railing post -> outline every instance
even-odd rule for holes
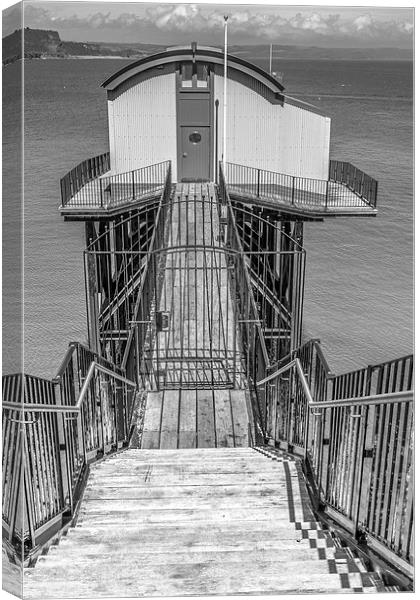
[[[100,205],[102,209],[103,207],[103,192],[102,179],[99,179],[100,193]]]
[[[362,428],[361,443],[359,444],[360,452],[360,461],[358,477],[358,482],[356,490],[357,495],[354,516],[354,537],[359,541],[361,537],[362,533],[359,526],[362,498],[367,492],[369,485],[369,481],[365,481],[365,459],[367,455],[366,443],[367,437],[368,424],[370,412],[375,410],[375,408],[367,406],[362,408]],[[368,395],[371,394],[371,384],[374,367],[368,365],[364,387],[364,395]]]
[[[292,176],[292,189],[291,204],[294,205],[295,186],[295,176]]]
[[[257,197],[260,197],[260,174],[261,170],[259,168],[257,171]]]
[[[325,203],[325,210],[329,209],[328,208],[328,203],[329,185],[329,180],[327,180],[326,183]]]
[[[305,467],[306,467],[308,459],[308,441],[309,433],[310,413],[309,404],[307,400],[306,401],[306,417],[305,430],[304,451],[304,463]]]
[[[132,174],[132,199],[134,202],[135,198],[135,173],[133,169]]]
[[[63,499],[63,506],[68,506],[72,516],[73,514],[73,503],[71,479],[68,462],[68,450],[66,440],[66,418],[65,414],[60,415],[55,415],[57,427],[57,432],[59,448],[59,456],[61,480]],[[57,405],[62,405],[61,390],[61,383],[57,382],[54,385],[54,391]]]
[[[355,538],[358,542],[363,540],[363,530],[359,527],[362,499],[365,507],[370,483],[370,475],[366,478],[365,467],[365,459],[368,457],[369,451],[366,447],[367,434],[369,422],[369,417],[372,411],[376,408],[367,406],[362,408],[362,422],[361,426],[362,430],[362,437],[361,442],[359,445],[360,451],[359,458],[360,462],[356,492],[356,502],[354,515],[353,532]]]

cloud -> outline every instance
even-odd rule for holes
[[[369,44],[411,46],[413,36],[413,23],[406,19],[380,19],[375,11],[350,17],[348,13],[329,13],[325,11],[301,11],[292,16],[282,12],[281,7],[266,9],[257,5],[247,7],[214,5],[178,4],[160,4],[138,5],[138,11],[115,13],[116,5],[112,5],[114,12],[96,10],[102,5],[96,4],[92,13],[82,16],[61,12],[59,4],[52,3],[46,8],[33,4],[25,4],[25,26],[56,29],[64,33],[68,31],[77,32],[86,39],[105,39],[112,34],[115,40],[140,41],[142,32],[158,33],[175,35],[189,34],[188,39],[196,35],[201,39],[217,36],[220,40],[223,27],[223,14],[229,9],[229,32],[232,43],[268,43],[289,43],[328,44],[340,40],[342,44],[364,45]],[[5,11],[3,20],[4,34],[9,33],[20,26],[16,11]]]

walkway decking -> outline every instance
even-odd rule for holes
[[[166,315],[167,321],[161,331],[157,333],[154,353],[155,369],[159,374],[159,382],[165,387],[228,387],[236,384],[244,387],[245,383],[241,367],[240,341],[235,326],[235,304],[232,297],[228,260],[221,243],[215,184],[178,184],[175,190],[169,231],[166,243],[167,253],[162,276],[163,280],[158,311]]]
[[[212,389],[199,389],[195,390],[166,390],[162,392],[149,392],[147,396],[144,421],[139,423],[139,432],[133,436],[131,448],[141,447],[147,449],[233,447],[246,447],[251,444],[250,433],[252,419],[249,415],[250,412],[246,390]]]

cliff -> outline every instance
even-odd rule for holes
[[[16,30],[11,34],[3,38],[2,42],[3,50],[3,64],[7,64],[16,60],[22,59],[22,31],[24,31],[24,58],[31,58],[52,57],[61,58],[68,58],[74,56],[118,56],[131,57],[142,56],[154,50],[157,46],[150,45],[151,50],[148,50],[149,45],[135,44],[123,44],[97,43],[62,41],[57,31],[51,31],[26,28],[23,30]]]

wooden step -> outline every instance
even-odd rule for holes
[[[190,499],[192,496],[197,499],[214,499],[232,496],[242,502],[242,498],[252,502],[253,498],[270,497],[277,497],[288,491],[286,482],[280,482],[256,485],[251,483],[247,484],[205,485],[196,486],[187,484],[178,486],[150,486],[146,487],[140,483],[135,487],[123,487],[116,484],[112,485],[112,481],[104,482],[98,481],[96,485],[90,483],[85,493],[85,499],[89,500],[126,499],[137,499],[148,501],[159,500]]]
[[[263,555],[272,558],[275,553],[277,563],[282,563],[288,561],[319,561],[319,554],[306,543],[286,543],[286,539],[265,541],[244,539],[243,541],[235,539],[230,544],[221,537],[212,544],[203,540],[202,544],[194,543],[192,536],[188,538],[181,538],[177,545],[176,540],[163,539],[161,545],[148,543],[147,550],[139,549],[137,544],[136,556],[150,563],[159,564],[204,562],[208,560],[224,561],[225,560],[242,561],[244,552],[250,558]],[[38,558],[37,567],[43,562],[49,565],[58,561],[63,562],[86,559],[94,560],[99,556],[112,556],[116,562],[120,561],[124,562],[133,554],[133,546],[140,539],[133,536],[126,540],[111,540],[107,542],[99,541],[95,543],[78,539],[65,541],[59,551],[58,546],[52,546],[48,555]],[[333,546],[325,550],[325,560],[335,560],[337,552]]]
[[[306,568],[299,568],[299,563],[292,563],[297,566],[294,570],[288,571],[275,562],[269,561],[260,563],[229,563],[215,564],[157,565],[139,570],[139,566],[128,563],[123,571],[119,565],[106,564],[95,567],[91,565],[79,571],[77,566],[69,566],[65,578],[62,568],[40,570],[39,575],[26,573],[26,598],[67,597],[70,589],[73,597],[121,596],[146,596],[217,595],[246,594],[259,595],[269,593],[321,593],[341,589],[344,581],[347,588],[356,588],[375,587],[357,573],[351,573],[344,576],[333,573],[314,573]]]
[[[333,539],[315,520],[297,463],[284,456],[279,462],[250,449],[223,448],[219,449],[155,450],[131,450],[92,466],[91,472],[76,524],[47,555],[39,559],[35,568],[25,570],[26,598],[66,597],[70,589],[73,597],[148,596],[223,595],[240,594],[255,595],[292,593],[375,592],[384,587],[375,574],[368,574],[362,563],[346,549],[338,548]]]

